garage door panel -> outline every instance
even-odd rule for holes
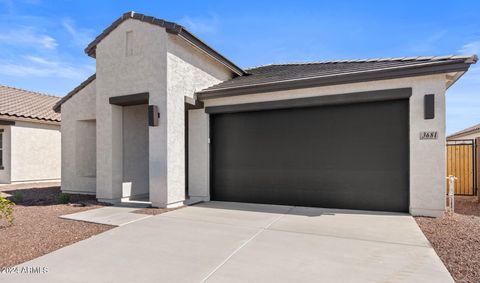
[[[349,105],[221,114],[212,115],[211,125],[212,141],[212,198],[218,200],[326,207],[397,211],[408,211],[408,100],[368,103]]]
[[[289,172],[288,176],[280,174],[274,178],[265,177],[279,172],[252,171],[254,172],[243,171],[242,174],[229,174],[231,178],[226,179],[224,183],[219,183],[215,185],[221,189],[216,191],[214,199],[218,200],[260,203],[295,205],[304,206],[324,207],[395,211],[405,211],[405,205],[397,200],[402,199],[409,199],[406,191],[397,191],[393,192],[383,189],[395,183],[402,182],[403,176],[398,177],[392,176],[389,182],[371,182],[378,177],[378,172],[368,172],[348,171],[344,172],[347,176],[340,183],[336,176],[337,172],[327,173],[320,180],[315,172],[300,172],[296,174]],[[377,192],[374,194],[364,193],[365,185],[358,184],[370,184],[368,189]],[[300,185],[305,183],[309,186]]]

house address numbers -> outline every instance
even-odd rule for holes
[[[422,131],[424,132],[420,132],[420,140],[434,140],[438,139],[438,132],[436,131]]]

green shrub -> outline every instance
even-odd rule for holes
[[[23,200],[23,194],[21,192],[17,191],[13,194],[12,198],[13,202],[18,203],[22,202]]]
[[[14,218],[13,211],[13,207],[15,204],[9,200],[3,197],[0,197],[0,220],[3,219],[5,219],[10,225],[13,224]]]
[[[70,194],[64,193],[60,193],[58,199],[58,203],[62,204],[66,204],[70,203],[70,198],[71,198]]]

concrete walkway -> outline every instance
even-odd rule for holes
[[[115,206],[110,206],[108,207],[103,207],[76,213],[61,216],[61,218],[72,220],[82,221],[94,223],[121,226],[150,217],[152,216],[150,215],[141,214],[132,212],[138,210],[138,208],[119,207]]]
[[[29,282],[437,282],[453,282],[453,280],[411,216],[403,214],[382,213],[234,203],[210,202],[177,210],[119,227],[21,265],[31,267],[47,267],[49,272],[42,274],[0,274],[0,281]]]

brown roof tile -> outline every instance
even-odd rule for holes
[[[60,97],[53,96],[30,91],[7,86],[0,85],[0,115],[4,115],[14,117],[28,118],[47,121],[60,122],[62,117],[59,113],[55,113],[51,107],[60,100]]]
[[[292,81],[303,81],[314,80],[319,83],[330,80],[333,77],[340,79],[344,78],[347,82],[353,76],[372,74],[374,78],[381,79],[378,74],[397,71],[404,71],[404,76],[409,76],[405,74],[407,70],[418,76],[419,70],[426,69],[436,66],[459,66],[463,69],[468,69],[469,64],[474,64],[478,59],[476,55],[455,56],[451,55],[449,56],[428,56],[416,57],[384,58],[328,61],[297,63],[273,64],[246,69],[248,75],[240,76],[234,78],[220,83],[198,92],[200,99],[210,97],[214,97],[216,93],[224,93],[231,92],[234,96],[234,92],[243,88],[252,88],[253,92],[258,91],[258,86],[263,86],[283,83],[290,86]]]

